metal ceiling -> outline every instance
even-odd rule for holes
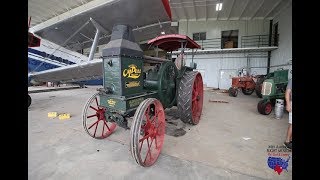
[[[134,16],[130,15],[128,23],[137,29],[142,26],[154,23],[154,18],[149,18],[155,10],[154,0],[120,0],[125,3],[119,4],[117,0],[28,0],[28,15],[32,17],[31,22],[30,30],[40,36],[56,43],[61,44],[86,22],[91,16],[100,23],[102,23],[104,28],[110,31],[112,27],[112,23],[115,16],[128,17],[128,10],[133,9],[137,6],[141,10]],[[173,21],[182,21],[186,20],[190,21],[221,20],[244,20],[267,19],[272,19],[280,13],[285,8],[291,4],[293,0],[170,0]],[[141,29],[134,32],[137,41],[144,41],[153,38],[158,35],[164,30],[167,34],[178,32],[178,27],[169,25],[171,23],[165,23],[160,25],[150,26],[146,29]],[[77,50],[91,46],[95,31],[93,25],[86,25],[86,27],[64,47],[74,50]],[[101,38],[99,44],[104,44],[109,41],[108,34]],[[216,3],[223,3],[222,11],[216,11]],[[158,22],[165,22],[166,18],[160,17]],[[142,13],[144,12],[150,13],[150,15]]]
[[[180,20],[243,20],[266,19],[272,19],[284,8],[292,3],[292,0],[171,0],[170,3],[173,16],[173,20],[179,21]],[[222,11],[216,11],[216,3],[222,3]]]
[[[275,17],[284,7],[292,3],[292,0],[170,0],[171,10],[172,10],[173,20],[179,21],[180,20],[239,20],[262,19],[271,19]],[[28,0],[28,15],[32,17],[31,27],[35,26],[57,16],[88,3],[94,3],[99,0]],[[215,9],[218,2],[223,3],[222,10],[218,12]]]
[[[29,18],[31,15],[32,19],[30,27],[31,26],[32,27],[36,25],[46,21],[52,18],[69,11],[72,9],[76,8],[85,4],[93,0],[28,0],[28,14]]]

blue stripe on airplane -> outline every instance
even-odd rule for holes
[[[50,63],[49,63],[38,60],[28,57],[28,71],[32,71],[36,69],[37,72],[46,70],[55,68],[59,67],[61,67]],[[41,66],[38,65],[42,64],[41,65]]]
[[[48,54],[45,52],[30,48],[28,48],[28,52],[36,54],[43,57],[47,57],[51,59],[52,60],[60,62],[71,65],[74,64],[75,64],[75,63],[66,59],[63,59],[63,58],[52,55],[50,57],[50,54]]]

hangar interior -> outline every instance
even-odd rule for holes
[[[292,0],[143,0],[139,1],[119,0],[28,0],[29,32],[42,40],[39,47],[28,46],[28,63],[29,75],[37,78],[29,84],[30,103],[28,109],[28,178],[33,179],[168,179],[292,179],[292,149],[283,144],[287,137],[288,121],[292,113],[285,110],[288,104],[285,95],[288,83],[292,78]],[[141,48],[144,58],[154,61],[166,62],[170,60],[178,62],[178,58],[183,54],[183,63],[199,73],[195,78],[193,87],[202,80],[203,95],[196,95],[202,99],[198,109],[200,119],[199,123],[184,123],[182,112],[178,101],[188,98],[187,94],[181,95],[177,81],[174,100],[176,104],[172,106],[163,103],[166,123],[164,141],[159,157],[151,167],[142,167],[134,152],[132,144],[134,137],[133,127],[138,115],[127,117],[129,130],[119,127],[109,136],[100,139],[89,137],[84,129],[85,109],[90,109],[88,104],[97,90],[107,86],[109,77],[116,84],[112,78],[117,74],[107,73],[105,54],[116,52],[107,49],[117,45],[115,37],[123,38],[119,52],[125,52],[125,48],[132,50]],[[177,33],[191,39],[180,39],[181,47],[168,51],[150,45],[148,41]],[[114,24],[122,24],[130,26],[122,35],[114,35]],[[191,42],[195,42],[201,48],[191,49],[186,46]],[[80,81],[101,82],[97,84],[73,84]],[[59,75],[49,74],[60,68],[64,72]],[[91,76],[80,79],[75,78],[87,72]],[[148,87],[159,88],[150,82],[145,80],[140,82],[150,83]],[[113,103],[111,98],[106,97],[107,106]],[[59,119],[56,113],[66,115],[66,118]],[[172,94],[165,94],[164,98],[171,98]],[[68,81],[62,78],[70,76],[72,80]],[[188,77],[182,77],[181,81],[187,81]],[[133,74],[140,68],[134,67]],[[135,48],[134,42],[138,44],[140,48]],[[121,98],[124,93],[120,87]],[[164,16],[165,11],[171,18]],[[120,33],[122,26],[117,26]],[[33,83],[41,79],[41,83]],[[260,90],[258,95],[258,81]],[[52,119],[51,114],[56,114]],[[261,77],[265,78],[260,82]]]

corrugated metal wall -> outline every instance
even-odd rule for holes
[[[206,86],[211,87],[223,89],[228,89],[231,85],[231,77],[237,75],[239,70],[244,67],[253,68],[247,70],[256,74],[266,74],[267,58],[267,52],[262,53],[237,53],[215,54],[199,54],[195,55],[194,60],[198,65],[197,69],[203,74],[204,78],[204,82]],[[240,47],[241,41],[241,37],[245,35],[259,35],[268,34],[269,28],[269,21],[259,20],[254,20],[250,21],[180,21],[179,24],[179,34],[187,34],[191,39],[193,33],[198,32],[206,32],[206,39],[217,38],[221,38],[221,31],[230,30],[239,30],[239,42],[238,46]],[[191,61],[191,55],[188,55],[186,63],[189,65]]]
[[[266,74],[267,70],[266,68],[267,64],[267,52],[261,53],[238,53],[216,54],[198,54],[194,56],[194,60],[197,64],[197,69],[203,74],[204,83],[207,87],[211,87],[223,89],[228,89],[231,85],[231,77],[236,76],[241,68],[248,67],[248,68],[253,67],[253,68],[247,70],[250,72],[256,74]],[[189,65],[192,60],[192,55],[186,55],[186,65],[190,66]]]
[[[243,67],[248,67],[250,72],[256,74],[267,74],[267,52],[261,52],[259,53],[237,53],[215,54],[199,54],[195,55],[194,60],[198,66],[198,70],[204,75],[204,83],[209,87],[213,87],[223,89],[228,89],[231,85],[231,78],[233,75],[237,75],[239,69]],[[239,30],[239,42],[238,46],[240,47],[241,41],[241,37],[247,35],[261,35],[269,33],[269,20],[254,20],[250,21],[179,21],[179,33],[188,35],[191,39],[193,33],[200,32],[206,32],[206,39],[217,38],[221,38],[221,31],[230,30]],[[292,57],[292,10],[291,5],[281,13],[273,21],[273,23],[278,22],[279,34],[279,49],[272,51],[271,58],[271,66],[274,66],[287,63]],[[187,66],[191,61],[191,54],[187,58]],[[269,70],[271,72],[280,67],[274,67]],[[291,66],[282,66],[286,69],[291,69]],[[289,72],[289,78],[292,76]]]
[[[271,59],[270,64],[271,66],[275,66],[290,63],[291,64],[292,56],[292,5],[289,5],[286,9],[281,12],[278,16],[273,19],[273,24],[278,23],[279,40],[279,44],[278,49],[271,52]],[[292,65],[288,65],[285,66],[273,67],[270,69],[270,73],[271,72],[281,67],[285,69],[292,69]],[[288,75],[290,79],[292,75],[289,70],[289,74]]]

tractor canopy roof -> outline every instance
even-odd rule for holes
[[[179,49],[180,47],[181,49],[181,43],[183,43],[183,47],[186,48],[194,49],[195,48],[202,48],[198,44],[187,36],[186,35],[174,34],[169,34],[167,35],[162,35],[148,41],[148,44],[158,46],[158,48],[162,49],[166,51],[174,51]]]

